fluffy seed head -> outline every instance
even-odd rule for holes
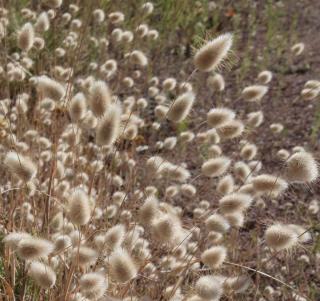
[[[247,122],[248,126],[253,127],[259,127],[262,123],[264,119],[264,116],[262,111],[256,111],[258,112],[253,112],[248,114],[247,117]]]
[[[8,167],[9,171],[17,176],[22,180],[26,182],[30,181],[36,174],[37,170],[36,166],[29,158],[17,153],[13,151],[11,151],[6,154],[4,161],[4,164]]]
[[[305,47],[304,43],[298,43],[296,44],[291,47],[291,51],[292,51],[294,55],[299,56],[297,55],[301,55],[305,48]]]
[[[68,212],[69,217],[71,222],[76,225],[84,225],[88,223],[90,219],[91,213],[90,203],[89,200],[88,196],[83,190],[79,189],[77,189],[77,190],[73,192],[69,205]]]
[[[286,175],[288,180],[294,182],[300,182],[305,183],[312,182],[316,180],[318,176],[318,168],[317,163],[312,154],[307,152],[299,152],[294,154],[287,160],[286,165]]]
[[[224,216],[232,227],[236,228],[240,228],[243,227],[244,223],[244,214],[241,212],[235,212],[231,214],[225,214]]]
[[[206,275],[208,276],[202,276],[196,283],[195,289],[200,299],[194,299],[195,301],[206,300],[210,300],[214,301],[215,300],[219,300],[223,292],[223,289],[221,280],[216,276],[210,275]]]
[[[93,17],[96,23],[101,23],[103,22],[105,18],[105,14],[103,10],[101,9],[95,9],[92,14],[93,14]]]
[[[62,5],[63,1],[64,0],[46,0],[45,3],[51,8],[58,8]]]
[[[172,121],[176,122],[180,122],[184,120],[186,118],[190,111],[194,102],[195,98],[195,96],[193,92],[188,92],[181,95],[175,100],[167,113],[167,118]]]
[[[222,153],[222,152],[221,148],[217,145],[211,145],[208,150],[208,154],[209,158],[215,158],[221,155]]]
[[[310,80],[306,82],[304,86],[304,88],[309,89],[320,89],[320,81],[316,80]]]
[[[40,262],[35,261],[31,263],[31,264],[28,271],[28,274],[36,283],[38,285],[41,287],[46,289],[51,287],[55,285],[56,279],[56,275],[52,268]]]
[[[30,238],[31,236],[30,234],[23,232],[12,232],[5,236],[5,237],[3,240],[4,244],[7,246],[8,246],[14,250],[17,248],[20,241],[26,238]]]
[[[219,208],[223,214],[230,214],[244,211],[251,206],[252,198],[250,195],[237,192],[239,193],[234,193],[226,196],[219,200]]]
[[[103,116],[107,109],[111,103],[111,93],[106,83],[102,81],[98,81],[94,82],[89,91],[89,104],[90,108],[95,115],[95,116],[99,117]]]
[[[41,96],[43,98],[49,98],[58,101],[65,95],[65,89],[61,84],[54,80],[44,75],[43,75],[36,78],[36,87],[38,92]]]
[[[78,122],[84,118],[86,114],[86,99],[83,93],[78,93],[71,99],[69,111],[70,116],[73,122]]]
[[[217,131],[218,135],[224,140],[231,139],[238,137],[242,134],[244,130],[244,126],[242,122],[238,120],[232,120],[223,126],[218,128]]]
[[[221,35],[209,42],[199,49],[195,55],[194,59],[194,63],[197,69],[201,71],[208,72],[213,71],[219,67],[222,62],[227,56],[230,50],[233,41],[233,37],[231,33],[227,33]]]
[[[320,210],[320,208],[318,200],[315,199],[311,201],[308,207],[308,210],[310,214],[317,214]]]
[[[23,50],[25,51],[29,51],[32,47],[34,42],[35,35],[34,33],[34,29],[31,23],[25,23],[19,32],[18,35],[18,47]]]
[[[280,224],[276,224],[271,226],[266,230],[265,235],[266,242],[270,248],[274,249],[277,251],[285,249],[289,249],[293,247],[298,241],[298,236],[296,232],[291,228],[286,225]]]
[[[141,7],[141,11],[145,14],[148,15],[152,13],[154,9],[154,6],[152,2],[148,2],[144,3]]]
[[[284,128],[284,126],[280,123],[274,123],[270,125],[270,128],[273,133],[278,134],[282,132]]]
[[[138,65],[144,67],[148,65],[148,60],[144,53],[142,51],[138,50],[135,50],[130,53],[130,62],[133,64]]]
[[[298,242],[301,243],[307,243],[311,241],[312,239],[310,232],[308,231],[303,227],[299,225],[291,224],[289,224],[288,227],[294,231],[297,234],[298,238]]]
[[[288,186],[287,182],[279,177],[274,176],[266,174],[263,174],[253,178],[251,182],[252,182],[254,190],[259,193],[264,194],[273,194],[278,195],[284,191]]]
[[[169,215],[165,214],[160,217],[160,218],[156,219],[152,225],[152,227],[155,239],[156,239],[162,243],[169,243],[173,241],[176,236],[177,232],[177,226],[174,219]]]
[[[257,149],[256,145],[252,144],[246,144],[241,150],[240,154],[243,159],[247,160],[251,160],[255,157],[257,153]]]
[[[55,254],[57,254],[68,250],[68,249],[72,244],[70,237],[67,235],[61,235],[57,237],[54,242],[54,250]]]
[[[171,91],[175,89],[176,85],[177,84],[176,79],[172,78],[168,78],[164,80],[162,84],[163,90],[167,91]]]
[[[118,24],[123,22],[125,18],[124,14],[121,12],[113,12],[108,15],[108,17],[109,19],[112,24]]]
[[[216,108],[210,110],[207,115],[207,121],[209,126],[211,127],[218,128],[227,124],[234,119],[235,115],[234,111],[231,110],[227,108]]]
[[[147,197],[139,211],[139,218],[141,223],[150,226],[155,217],[157,216],[159,203],[157,198],[155,196],[151,195]]]
[[[98,254],[96,251],[91,248],[84,246],[80,246],[80,248],[79,249],[77,245],[73,250],[72,253],[72,259],[74,263],[79,263],[80,266],[87,266],[96,262],[98,255]]]
[[[119,224],[112,227],[106,232],[105,237],[105,244],[108,249],[109,250],[113,250],[119,247],[123,241],[125,234],[125,228],[123,225]]]
[[[207,82],[207,86],[214,92],[220,92],[224,90],[225,88],[225,82],[223,76],[217,73],[213,76],[208,77]]]
[[[50,21],[47,13],[46,12],[42,12],[39,16],[35,25],[36,32],[37,31],[41,33],[49,30],[50,26]]]
[[[318,87],[317,89],[311,88],[305,88],[301,91],[301,95],[303,99],[309,101],[307,100],[312,100],[316,98],[319,94],[320,93],[320,89]]]
[[[53,250],[53,244],[49,241],[44,239],[29,237],[31,238],[26,238],[21,240],[18,244],[17,252],[19,256],[20,257],[25,260],[34,260],[47,257]]]
[[[246,291],[248,289],[252,282],[251,278],[245,275],[239,275],[241,276],[232,277],[228,277],[225,282],[224,284],[224,288],[227,290],[234,291],[232,292],[238,293],[242,293]]]
[[[226,172],[229,167],[231,163],[231,160],[228,158],[224,156],[222,156],[220,157],[207,160],[209,161],[204,162],[201,169],[203,174],[209,177],[217,177],[222,175]]]
[[[223,195],[228,194],[232,192],[234,187],[234,180],[232,176],[233,175],[226,175],[220,180],[217,186],[217,191]]]
[[[209,231],[213,231],[217,232],[224,233],[228,231],[230,227],[229,223],[222,215],[218,214],[214,214],[210,216],[209,216],[205,222],[206,226]]]
[[[235,163],[234,168],[233,170],[236,176],[237,177],[241,180],[244,181],[248,178],[251,172],[251,170],[249,166],[244,162],[243,161],[239,161]]]
[[[58,231],[60,231],[63,226],[63,214],[62,212],[58,212],[55,216],[54,215],[50,223],[50,225],[51,229],[57,232]]]
[[[136,266],[128,252],[123,249],[116,249],[111,255],[109,260],[110,266],[110,272],[113,279],[117,282],[124,283],[130,280],[136,276],[138,271]]]
[[[98,299],[102,297],[108,287],[108,284],[106,278],[101,274],[97,272],[91,272],[81,276],[79,283],[80,290],[84,296],[96,299]]]
[[[184,184],[182,185],[181,186],[181,191],[182,195],[188,198],[194,197],[197,191],[195,186],[191,184]]]
[[[260,101],[265,94],[267,93],[268,89],[268,87],[267,86],[259,85],[255,85],[247,87],[242,91],[242,95],[245,101],[251,102]]]
[[[272,72],[267,70],[260,72],[258,76],[258,82],[263,85],[267,84],[271,81],[272,77]]]
[[[97,144],[102,145],[112,145],[116,140],[117,139],[120,132],[121,116],[121,109],[120,105],[116,104],[111,104],[108,109],[104,115],[99,121],[96,130],[96,138]]]
[[[223,246],[215,246],[208,249],[201,254],[201,261],[206,265],[212,269],[216,269],[220,267],[225,259],[226,259],[227,253],[227,251],[225,247]]]

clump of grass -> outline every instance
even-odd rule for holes
[[[285,281],[286,269],[292,264],[290,251],[299,253],[300,262],[311,262],[301,245],[311,244],[310,226],[307,219],[301,219],[302,226],[285,221],[292,216],[280,214],[292,206],[289,189],[301,184],[312,185],[318,179],[318,165],[315,156],[304,147],[295,146],[292,150],[280,149],[275,137],[280,137],[285,125],[270,122],[269,114],[260,103],[270,95],[273,73],[265,69],[257,77],[258,84],[239,83],[244,109],[238,110],[224,98],[230,91],[239,90],[228,82],[228,74],[219,74],[233,53],[234,34],[224,32],[197,49],[191,61],[173,63],[180,72],[172,75],[170,65],[159,54],[163,42],[156,26],[160,3],[133,1],[134,13],[127,4],[112,2],[68,3],[61,0],[46,0],[37,6],[35,11],[30,2],[10,16],[5,8],[0,8],[0,38],[5,41],[0,75],[4,80],[4,95],[0,103],[0,155],[2,163],[1,192],[5,220],[0,229],[2,240],[1,281],[9,299],[34,300],[190,300],[215,300],[244,298],[264,300],[264,295],[296,299],[298,293],[295,286]],[[299,96],[303,102],[315,100],[320,91],[318,80],[310,80],[304,86]],[[282,161],[278,169],[265,164],[266,151]],[[319,211],[319,202],[314,198],[305,211],[315,217]],[[297,56],[302,54],[305,44],[298,44],[287,50]],[[190,15],[195,16],[206,8],[196,1]],[[218,100],[215,105],[204,98],[202,91],[207,90]],[[178,8],[172,1],[163,1],[174,14]],[[260,135],[266,129],[272,143],[262,141]],[[179,58],[175,49],[183,46],[177,41],[172,53],[166,56]],[[271,206],[277,206],[280,215],[272,216]],[[184,25],[178,14],[176,24]],[[213,12],[214,3],[207,6]],[[254,272],[256,281],[251,280]]]

